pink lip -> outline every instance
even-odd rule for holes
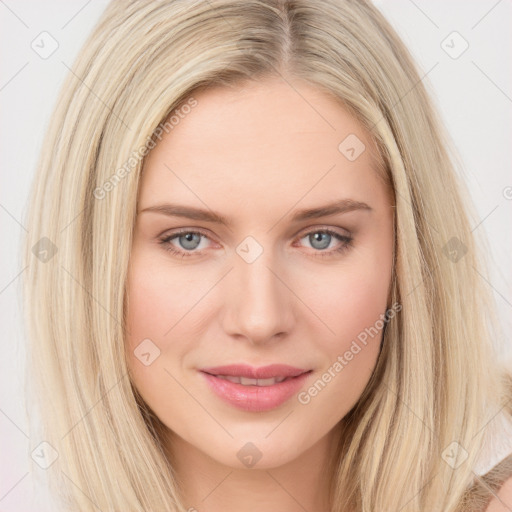
[[[298,393],[311,371],[302,370],[285,365],[272,365],[257,369],[244,365],[229,366],[203,369],[201,371],[213,392],[223,400],[235,407],[250,412],[260,412],[267,411],[277,408]],[[216,377],[216,375],[241,376],[251,378],[262,379],[283,376],[290,377],[285,381],[269,386],[244,385],[235,383]]]
[[[243,364],[236,364],[234,365],[230,365],[206,368],[202,368],[201,371],[213,375],[220,375],[244,377],[259,379],[263,379],[283,376],[286,377],[296,377],[308,371],[287,365],[278,364],[274,364],[258,368]]]

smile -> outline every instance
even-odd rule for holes
[[[244,365],[231,365],[231,366],[203,369],[199,372],[205,379],[209,389],[213,393],[224,402],[238,409],[249,412],[261,412],[273,410],[285,404],[290,398],[298,393],[312,372],[284,365],[272,365],[257,369]]]

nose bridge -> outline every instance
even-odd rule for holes
[[[252,237],[247,237],[236,249],[234,257],[234,270],[230,282],[231,288],[227,294],[232,298],[228,302],[230,322],[226,329],[232,333],[242,335],[254,342],[262,342],[271,338],[276,334],[285,333],[290,329],[292,316],[290,297],[290,292],[281,280],[286,281],[286,276],[280,276],[283,272],[275,251],[262,245]]]

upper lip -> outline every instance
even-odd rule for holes
[[[213,375],[219,375],[251,378],[256,379],[265,379],[279,377],[295,377],[310,371],[286,365],[280,364],[274,364],[257,368],[244,364],[236,364],[231,365],[203,368],[200,371]]]

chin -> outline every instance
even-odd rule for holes
[[[288,435],[285,440],[277,435],[272,439],[272,434],[268,437],[268,430],[264,433],[257,433],[253,436],[244,437],[243,439],[238,438],[226,440],[222,445],[215,442],[215,447],[221,447],[221,449],[207,454],[211,457],[223,465],[236,469],[274,469],[285,465],[293,461],[300,456],[304,449],[304,444],[302,440],[297,437],[296,441]]]

